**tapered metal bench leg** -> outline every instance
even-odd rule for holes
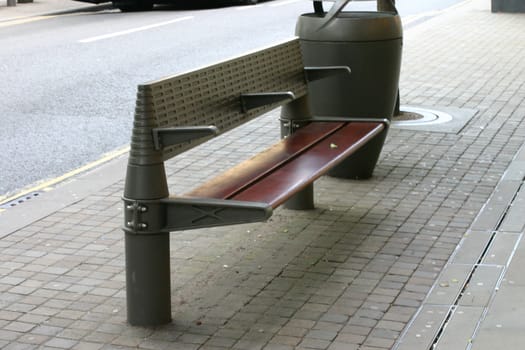
[[[128,321],[131,325],[144,326],[152,326],[165,324],[171,322],[171,295],[170,272],[170,256],[169,233],[150,234],[144,235],[125,232],[126,269],[126,281]]]
[[[169,196],[163,163],[144,165],[140,164],[142,159],[137,157],[133,151],[127,169],[124,199],[125,263],[126,271],[127,315],[129,323],[136,326],[153,326],[165,324],[171,322],[170,243],[169,232],[159,232],[164,220],[152,214],[158,213],[150,203],[156,200]]]
[[[304,189],[296,194],[283,204],[286,209],[297,210],[306,210],[315,208],[314,199],[314,187],[312,183]]]
[[[388,128],[385,128],[382,132],[356,152],[331,170],[328,174],[333,177],[349,179],[367,179],[372,177],[373,172],[380,155],[384,143],[386,138]]]

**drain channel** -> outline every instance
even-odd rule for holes
[[[513,205],[520,192],[525,189],[525,178],[523,178],[521,183],[516,192],[509,203],[505,209],[504,213],[498,222],[495,228],[492,232],[491,236],[486,245],[478,260],[474,265],[473,268],[464,284],[464,285],[453,304],[452,304],[447,316],[437,333],[431,346],[431,349],[435,348],[441,337],[451,318],[459,304],[459,303],[470,283],[476,271],[481,264],[483,260],[488,252],[495,238],[497,233],[502,225],[510,209]],[[469,344],[469,349],[471,346]]]
[[[0,205],[0,209],[7,209],[15,207],[24,203],[30,200],[39,196],[43,192],[41,191],[36,191],[24,195],[8,202],[4,203]]]

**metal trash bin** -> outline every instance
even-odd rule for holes
[[[316,117],[377,118],[391,119],[396,103],[401,62],[402,44],[402,25],[398,12],[342,12],[343,7],[351,0],[338,0],[327,13],[307,13],[299,17],[296,28],[296,35],[299,37],[305,66],[323,67],[330,66],[347,66],[352,70],[350,75],[342,74],[310,82],[308,86],[312,114]],[[349,158],[331,172],[332,176],[348,178],[367,178],[371,176],[386,136],[386,130],[383,135],[359,152]]]
[[[520,13],[525,13],[525,1],[521,0],[492,0],[491,3],[491,11],[494,12]]]

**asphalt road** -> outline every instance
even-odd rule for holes
[[[100,158],[102,154],[124,147],[129,141],[137,84],[201,66],[270,44],[293,36],[296,20],[301,13],[311,11],[312,2],[299,0],[276,0],[263,2],[255,6],[240,6],[230,3],[201,4],[192,7],[182,4],[158,7],[152,12],[124,13],[116,10],[76,13],[44,18],[36,18],[26,23],[0,27],[0,91],[2,91],[0,141],[0,197],[16,193],[22,189],[46,179],[56,177]],[[423,13],[432,13],[462,0],[427,1],[422,4],[397,0],[401,15],[414,16]]]

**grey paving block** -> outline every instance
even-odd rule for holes
[[[491,237],[492,239],[493,232],[487,231],[468,231],[465,235],[456,249],[451,259],[451,263],[458,264],[470,264],[472,265],[478,263],[478,262],[490,241]]]
[[[421,309],[407,330],[396,344],[394,348],[396,350],[416,350],[429,349],[434,342],[437,335],[448,316],[451,308],[448,306],[425,305]]]
[[[455,264],[447,264],[438,279],[434,286],[425,300],[425,304],[430,305],[445,305],[450,306],[454,304],[468,279],[473,268],[473,265]]]
[[[509,265],[504,277],[502,284],[502,288],[505,288],[505,286],[520,286],[525,287],[525,276],[524,272],[525,260],[525,243],[523,239],[523,234],[521,234],[519,243],[516,246],[514,251],[510,255],[512,258]]]
[[[514,199],[511,206],[506,214],[506,215],[499,228],[500,231],[509,232],[513,232],[520,233],[524,231],[525,227],[525,221],[523,217],[525,212],[525,185],[519,192]]]
[[[472,342],[473,336],[479,321],[482,317],[484,311],[484,307],[459,306],[455,309],[450,318],[447,322],[441,335],[433,350],[465,350]]]
[[[521,150],[519,153],[510,165],[505,172],[503,176],[503,180],[510,181],[523,181],[525,178],[525,151]]]
[[[518,242],[522,234],[513,233],[497,232],[489,248],[483,258],[482,264],[491,265],[507,265]]]
[[[479,265],[475,270],[460,298],[457,304],[464,306],[470,306],[487,307],[492,297],[497,290],[497,285],[504,271],[504,266],[489,266]]]
[[[502,285],[498,293],[485,318],[482,322],[478,331],[473,340],[472,350],[505,349],[521,349],[525,343],[525,319],[522,312],[525,308],[525,298],[522,297],[525,295],[525,286],[506,285]]]
[[[517,191],[521,185],[521,181],[502,181],[497,187],[481,211],[472,225],[470,229],[477,231],[492,231],[496,229]]]

